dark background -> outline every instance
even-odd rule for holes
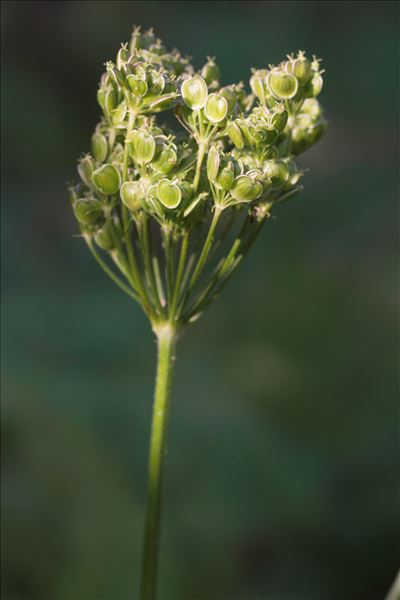
[[[303,49],[323,58],[327,72],[322,99],[330,125],[326,137],[304,156],[306,192],[275,212],[246,262],[219,300],[180,343],[172,411],[159,590],[160,600],[373,600],[383,598],[395,575],[399,560],[398,347],[398,224],[397,201],[398,3],[392,2],[2,2],[3,75],[3,422],[3,599],[8,600],[126,600],[136,596],[144,515],[147,458],[156,346],[143,314],[99,270],[81,241],[67,199],[67,183],[76,179],[76,159],[89,148],[89,138],[100,114],[95,95],[105,60],[113,59],[121,42],[129,39],[132,25],[153,26],[165,43],[193,56],[194,66],[200,68],[208,55],[217,55],[225,84],[249,77],[249,69],[280,61],[286,53]]]

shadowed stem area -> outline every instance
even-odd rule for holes
[[[164,467],[165,463],[170,393],[175,356],[176,339],[177,339],[176,329],[167,322],[155,328],[158,345],[158,358],[155,394],[153,412],[149,460],[147,509],[144,539],[143,557],[140,594],[140,600],[154,600],[156,593],[158,554],[160,539],[161,509]]]

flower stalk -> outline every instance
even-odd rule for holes
[[[147,507],[144,537],[140,595],[140,600],[154,600],[156,593],[158,554],[160,540],[161,510],[169,415],[169,403],[175,356],[175,350],[177,334],[175,327],[168,322],[159,325],[155,330],[158,346],[158,356],[156,382],[151,432],[148,474],[148,484]]]
[[[151,30],[144,33],[135,27],[129,44],[122,44],[114,62],[108,61],[96,95],[102,114],[91,140],[91,152],[80,157],[78,168],[80,182],[70,188],[70,200],[83,238],[98,264],[117,286],[142,307],[157,338],[158,360],[150,447],[148,494],[141,587],[141,600],[155,599],[169,400],[177,336],[201,315],[217,297],[244,259],[263,226],[280,203],[296,196],[301,189],[302,170],[296,164],[296,157],[313,145],[324,134],[326,123],[318,97],[323,82],[319,59],[308,59],[303,52],[288,56],[278,65],[251,71],[250,92],[241,84],[221,86],[219,67],[211,57],[199,72],[177,51],[169,52]],[[171,110],[176,118],[176,130],[164,125],[159,116]]]

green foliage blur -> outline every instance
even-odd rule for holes
[[[153,26],[166,45],[191,55],[199,69],[209,55],[216,55],[224,84],[249,78],[250,68],[277,62],[300,48],[323,58],[327,73],[321,98],[330,126],[327,134],[303,159],[305,192],[275,212],[243,266],[217,302],[180,342],[172,410],[159,587],[161,600],[373,600],[383,597],[393,581],[399,560],[398,349],[397,285],[398,281],[397,179],[398,159],[398,2],[95,2],[12,2],[2,2],[2,62],[3,418],[3,578],[3,600],[133,600],[138,581],[145,502],[146,472],[156,347],[144,315],[98,269],[79,236],[67,199],[67,183],[76,180],[76,160],[88,147],[100,110],[96,103],[97,84],[106,60],[113,59],[121,41],[128,41],[132,25]]]

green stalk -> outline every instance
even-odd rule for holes
[[[207,143],[201,142],[198,148],[198,154],[197,159],[196,170],[193,182],[193,188],[196,193],[199,184],[201,172],[201,169],[207,147]]]
[[[111,279],[118,287],[134,300],[139,301],[139,299],[136,294],[117,277],[114,273],[101,258],[95,249],[93,244],[91,240],[85,235],[84,238],[90,251],[98,264],[101,268]]]
[[[207,258],[211,248],[214,238],[215,230],[219,219],[222,212],[222,209],[216,206],[215,209],[208,233],[201,253],[193,273],[189,286],[189,291],[191,291],[196,283],[201,274],[205,262]]]
[[[176,313],[179,297],[181,293],[181,286],[184,270],[189,241],[189,233],[185,232],[182,239],[178,266],[173,295],[171,304],[170,313],[170,318],[172,322],[175,320]]]
[[[158,344],[158,360],[150,448],[148,479],[148,493],[143,555],[140,595],[140,600],[154,600],[156,592],[158,553],[160,538],[161,504],[162,500],[163,476],[165,462],[170,390],[175,356],[176,330],[170,323],[165,323],[155,328]]]

